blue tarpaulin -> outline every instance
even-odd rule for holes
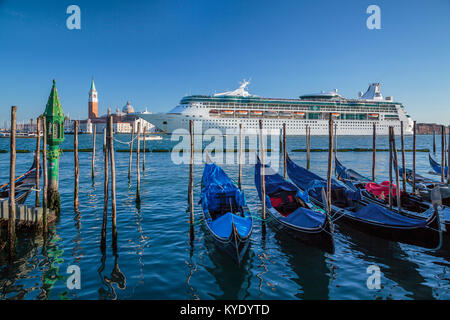
[[[201,193],[201,201],[203,212],[213,212],[225,208],[229,205],[230,212],[227,212],[213,220],[208,218],[206,221],[214,233],[222,237],[227,238],[231,235],[232,227],[233,221],[237,230],[241,236],[246,236],[250,232],[253,220],[249,217],[241,217],[231,212],[231,208],[241,208],[246,206],[246,202],[244,194],[234,185],[232,181],[220,167],[214,164],[206,164],[204,170],[202,179],[203,185]]]

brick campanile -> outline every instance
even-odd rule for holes
[[[94,80],[92,79],[91,87],[89,92],[88,109],[89,119],[94,119],[98,117],[98,99],[97,92],[95,88]]]

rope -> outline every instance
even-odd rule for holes
[[[134,142],[135,138],[136,140],[138,135],[136,134],[132,140],[128,142],[124,142],[115,138],[113,138],[114,140],[115,141],[122,144],[129,145],[133,142]]]

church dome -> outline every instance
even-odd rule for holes
[[[122,112],[127,114],[130,113],[134,113],[134,109],[132,105],[131,105],[129,101],[127,101],[127,104],[122,108]]]

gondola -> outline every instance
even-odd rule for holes
[[[253,226],[253,220],[246,203],[244,193],[235,186],[232,181],[220,167],[213,163],[208,159],[204,169],[202,180],[201,200],[200,201],[207,229],[212,236],[219,248],[226,252],[239,264],[240,264],[248,248]]]
[[[15,202],[18,204],[23,204],[26,200],[29,195],[36,184],[36,158],[35,158],[32,165],[28,171],[16,178],[15,183]],[[9,182],[0,186],[0,199],[9,199],[9,190],[10,186]],[[39,176],[41,176],[41,167],[39,171]]]
[[[336,174],[337,178],[350,188],[354,190],[360,190],[363,200],[385,206],[389,206],[389,182],[385,181],[380,184],[373,182],[368,178],[361,175],[355,171],[342,165],[337,158],[335,158],[336,168]],[[429,217],[434,210],[430,202],[425,201],[422,197],[406,192],[398,190],[400,193],[401,213],[408,216],[417,217]],[[394,183],[392,186],[393,198],[392,196],[393,211],[398,212],[396,191],[399,189]]]
[[[430,201],[431,190],[435,188],[435,187],[439,187],[441,193],[442,201],[444,205],[449,206],[450,204],[450,186],[439,181],[433,180],[422,176],[416,173],[415,176],[415,186],[417,190],[418,190],[420,194],[425,200]],[[414,184],[413,177],[413,171],[410,169],[406,169],[406,180],[408,184],[412,186]],[[400,176],[403,177],[403,170],[404,169],[400,168]]]
[[[265,165],[266,209],[270,216],[269,221],[277,228],[284,231],[293,237],[308,245],[316,247],[328,253],[334,253],[334,249],[333,226],[328,216],[324,210],[316,206],[311,203],[308,196],[302,192],[293,184],[287,181],[272,169]],[[255,166],[255,183],[260,200],[262,199],[261,182],[261,163],[259,157]]]
[[[331,207],[332,217],[332,221],[339,223],[345,223],[350,226],[363,232],[382,238],[390,240],[434,249],[440,246],[442,242],[442,232],[438,212],[434,212],[428,219],[418,219],[405,216],[391,211],[387,208],[375,203],[366,203],[362,201],[361,191],[357,190],[353,190],[333,179],[332,180],[331,193],[332,203]],[[325,209],[326,205],[322,199],[322,190],[328,186],[326,180],[306,169],[296,164],[287,156],[287,172],[291,180],[302,190],[307,192],[313,202]]]
[[[440,175],[441,175],[441,165],[432,158],[431,154],[429,154],[429,159],[430,165],[435,172]],[[444,170],[445,177],[447,177],[448,169],[447,165],[446,167],[445,165]]]

